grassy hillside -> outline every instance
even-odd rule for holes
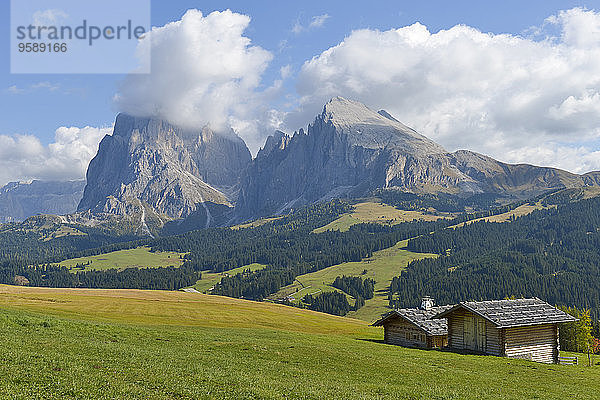
[[[385,224],[397,224],[403,222],[415,220],[432,221],[445,217],[441,215],[426,213],[419,211],[411,211],[399,210],[394,207],[382,203],[371,201],[356,203],[352,211],[344,214],[334,221],[324,226],[314,230],[315,233],[320,233],[328,230],[347,231],[353,225],[368,222],[375,222]]]
[[[365,335],[372,338],[377,331],[367,327],[364,322],[275,304],[255,302],[225,297],[175,291],[155,291],[116,289],[64,289],[21,287],[0,285],[0,308],[19,309],[72,319],[155,326],[159,325],[201,327],[226,327],[235,328],[250,327],[325,334],[337,332],[361,337]]]
[[[371,278],[376,281],[374,298],[367,300],[364,306],[356,312],[351,311],[348,316],[368,321],[372,321],[388,310],[387,290],[393,277],[398,275],[412,260],[428,257],[435,257],[436,255],[424,253],[416,253],[406,250],[407,241],[401,241],[393,247],[375,252],[372,257],[363,260],[359,262],[349,262],[337,265],[312,273],[299,276],[294,283],[282,289],[270,298],[279,299],[291,296],[292,301],[298,301],[307,294],[314,294],[323,291],[341,291],[330,286],[337,276],[359,276],[363,278]],[[351,304],[355,301],[348,296]]]
[[[5,399],[283,399],[521,399],[525,398],[548,399],[564,398],[585,399],[597,397],[600,367],[545,365],[493,357],[460,355],[445,352],[416,350],[381,344],[381,330],[367,327],[364,322],[271,304],[252,302],[191,293],[134,291],[39,289],[0,286],[0,328],[2,361],[0,379],[0,398]]]
[[[71,259],[63,261],[58,265],[69,268],[74,272],[85,270],[104,270],[113,268],[118,269],[123,269],[133,267],[153,268],[173,266],[180,267],[183,261],[180,257],[185,253],[169,252],[151,252],[148,247],[140,247],[132,249],[123,250],[92,256]],[[77,264],[89,264],[81,268],[77,268]]]
[[[507,212],[486,217],[473,219],[466,222],[451,226],[450,228],[462,227],[466,224],[470,224],[481,221],[501,223],[511,221],[512,218],[518,218],[527,215],[531,214],[533,211],[546,209],[550,207],[544,207],[541,203],[541,201],[539,201],[534,204],[526,204],[519,206],[512,210]]]
[[[252,221],[245,223],[232,226],[231,229],[237,229],[252,228],[261,226],[273,221],[283,218],[282,216],[276,216],[278,217],[262,218]]]
[[[9,232],[38,233],[41,241],[50,241],[50,240],[67,236],[83,236],[87,234],[79,230],[76,226],[64,224],[60,217],[51,215],[38,215],[30,217],[21,223],[12,223],[0,225],[0,232]]]
[[[265,265],[256,263],[254,263],[241,267],[240,267],[220,273],[212,272],[202,272],[202,279],[197,282],[193,287],[193,288],[202,293],[204,293],[213,287],[220,282],[223,277],[236,275],[248,270],[252,271],[256,271],[265,268]]]

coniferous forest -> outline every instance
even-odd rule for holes
[[[170,289],[177,288],[174,282],[187,282],[182,287],[191,285],[198,279],[201,271],[221,272],[253,263],[266,264],[266,268],[256,272],[224,278],[212,293],[261,300],[294,280],[296,276],[347,261],[358,261],[378,250],[392,246],[398,241],[445,226],[449,222],[415,222],[389,227],[373,224],[356,225],[346,232],[326,232],[313,235],[312,230],[327,224],[350,209],[350,204],[342,201],[333,201],[303,208],[261,226],[236,229],[224,228],[212,228],[195,231],[180,235],[153,239],[140,239],[133,241],[122,241],[123,237],[111,237],[98,234],[97,248],[90,248],[77,236],[70,236],[46,242],[40,241],[36,233],[26,233],[27,240],[16,240],[10,232],[0,236],[0,240],[10,244],[11,251],[0,259],[0,283],[13,283],[16,275],[25,277],[30,285],[62,287],[133,288]],[[142,245],[151,247],[153,251],[175,251],[187,253],[182,267],[175,271],[171,268],[137,269],[82,272],[71,273],[68,269],[50,265],[63,259],[87,256],[136,247]]]
[[[540,210],[506,223],[476,222],[454,229],[442,229],[430,234],[411,239],[407,248],[417,252],[430,252],[440,254],[440,258],[415,261],[399,276],[393,279],[389,295],[390,305],[415,306],[419,297],[426,295],[435,296],[437,304],[448,304],[463,300],[477,300],[512,296],[539,297],[553,304],[575,306],[590,309],[595,320],[600,314],[600,198],[594,198],[566,204],[560,204],[555,208]]]
[[[352,308],[344,294],[337,292],[327,292],[316,295],[305,295],[302,301],[307,304],[309,309],[330,314],[342,316],[346,315]]]
[[[333,282],[332,286],[341,290],[348,294],[356,299],[360,298],[365,299],[370,299],[374,297],[374,292],[375,280],[367,278],[368,279],[364,279],[360,277],[356,277],[338,276]]]
[[[221,272],[254,263],[267,265],[264,269],[223,278],[212,290],[213,294],[261,300],[292,283],[297,276],[349,261],[359,261],[402,240],[409,239],[407,250],[440,254],[438,258],[415,261],[390,283],[389,306],[414,307],[423,295],[433,296],[438,304],[454,303],[460,300],[502,298],[509,296],[537,296],[554,304],[590,308],[594,320],[600,315],[600,198],[584,199],[571,203],[572,197],[559,194],[542,199],[548,208],[504,223],[474,222],[458,228],[445,229],[457,223],[510,210],[520,203],[457,216],[454,220],[439,220],[435,222],[412,221],[391,226],[372,223],[355,224],[347,232],[331,231],[315,234],[314,229],[325,225],[351,209],[350,203],[337,200],[305,207],[257,226],[236,228],[211,228],[156,239],[115,236],[90,228],[86,241],[80,236],[67,236],[45,241],[35,232],[0,230],[0,282],[13,284],[16,276],[24,277],[33,286],[109,288],[176,289],[191,285],[201,277],[202,271]],[[182,268],[132,268],[125,270],[73,272],[50,264],[69,258],[87,256],[147,245],[154,251],[174,251],[186,253]],[[333,285],[356,299],[359,305],[372,296],[372,283],[349,277],[338,277]],[[345,308],[342,301],[328,295],[319,300],[312,300],[312,307],[322,308],[317,304],[339,304],[338,311]]]

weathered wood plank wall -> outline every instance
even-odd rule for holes
[[[553,363],[557,361],[557,345],[556,324],[549,324],[547,325],[527,326],[523,327],[505,328],[505,354],[507,357],[528,359],[534,361],[548,363]]]

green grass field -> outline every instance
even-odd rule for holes
[[[185,253],[169,252],[151,252],[148,247],[140,247],[134,249],[122,250],[93,256],[77,258],[62,261],[59,265],[67,267],[73,272],[88,270],[104,270],[113,268],[118,269],[123,269],[133,267],[155,268],[173,266],[180,267],[183,261],[181,257]],[[83,268],[76,268],[77,264],[86,264],[91,263]]]
[[[401,241],[394,246],[374,253],[372,257],[363,260],[359,262],[350,262],[337,265],[312,273],[299,276],[294,283],[283,288],[270,298],[275,299],[281,299],[289,296],[293,296],[293,301],[298,301],[307,294],[312,294],[324,291],[340,291],[330,286],[337,276],[360,276],[364,278],[371,278],[376,281],[374,298],[367,300],[362,308],[355,312],[350,312],[348,316],[371,322],[387,311],[388,300],[387,295],[387,290],[393,277],[397,276],[407,266],[410,261],[427,257],[435,257],[435,254],[416,253],[406,250],[407,241]],[[354,299],[348,296],[350,304],[354,305]]]
[[[512,217],[516,218],[527,215],[531,213],[536,210],[541,210],[548,207],[542,206],[541,201],[533,205],[525,204],[517,207],[513,210],[503,213],[486,217],[474,219],[455,225],[448,227],[449,228],[455,228],[464,226],[466,224],[471,224],[475,222],[483,221],[490,222],[495,222],[500,223],[510,221]]]
[[[546,365],[497,357],[461,355],[445,352],[408,349],[381,343],[381,329],[368,327],[365,322],[282,306],[192,293],[126,290],[78,290],[29,288],[0,286],[0,358],[0,399],[390,399],[597,399],[600,367]]]
[[[334,221],[322,227],[315,229],[313,233],[320,233],[328,230],[347,231],[353,225],[368,222],[375,222],[383,224],[397,224],[403,222],[415,220],[433,221],[444,217],[445,216],[426,213],[418,211],[411,211],[399,210],[394,207],[379,202],[365,201],[354,205],[352,211],[344,214]]]
[[[222,273],[208,272],[202,271],[202,279],[198,281],[193,287],[193,288],[202,293],[205,293],[215,285],[220,282],[223,277],[228,276],[233,276],[241,273],[247,270],[256,271],[265,268],[266,265],[255,263],[244,266],[227,271]]]

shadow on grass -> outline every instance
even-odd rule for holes
[[[355,340],[374,343],[403,348],[412,349],[441,352],[446,353],[450,353],[466,355],[484,355],[486,354],[470,351],[464,350],[452,349],[448,347],[438,348],[430,348],[414,346],[405,346],[394,344],[389,343],[385,343],[384,339],[355,338]]]
[[[382,344],[386,344],[383,339],[377,339],[359,338],[354,339],[356,340],[375,343]]]

